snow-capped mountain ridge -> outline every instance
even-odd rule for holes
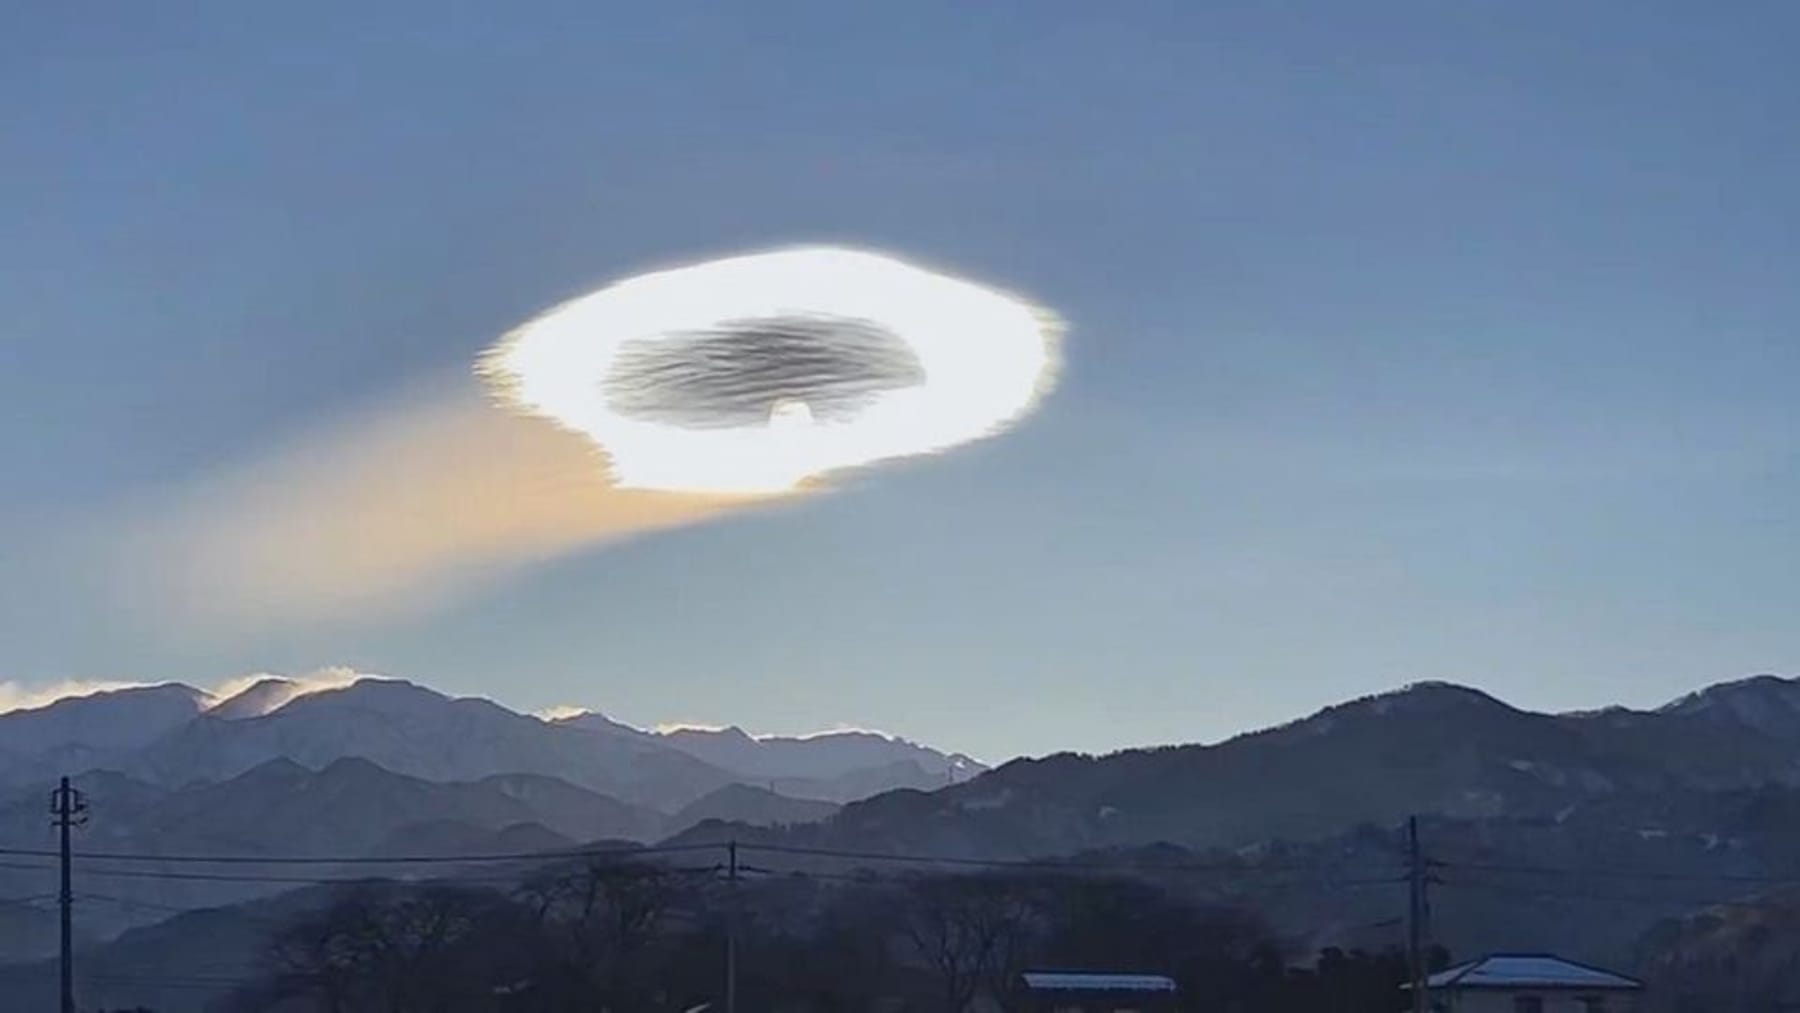
[[[630,802],[670,813],[731,783],[750,783],[784,795],[839,803],[898,787],[936,787],[980,771],[974,762],[891,737],[839,734],[807,739],[753,738],[742,732],[722,739],[703,733],[668,736],[642,731],[593,713],[555,719],[518,713],[483,697],[453,697],[408,680],[333,670],[297,679],[266,675],[236,681],[230,693],[211,693],[178,683],[103,691],[0,715],[0,785],[107,767],[132,771],[169,786],[227,780],[271,761],[284,760],[318,771],[343,758],[361,758],[400,774],[432,781],[466,781],[507,773],[552,776]]]
[[[1760,674],[1743,679],[1720,683],[1685,695],[1659,709],[1659,713],[1683,715],[1734,722],[1773,735],[1800,735],[1800,679],[1785,678],[1771,674]]]
[[[142,699],[145,692],[172,693],[195,700],[198,710],[218,718],[237,719],[268,716],[305,698],[365,683],[417,689],[440,696],[449,696],[410,680],[343,668],[326,668],[298,677],[261,673],[237,678],[207,690],[180,682],[95,685],[49,701],[0,710],[0,721],[12,715],[75,707],[73,701]],[[571,724],[598,730],[655,737],[669,737],[684,734],[712,734],[758,742],[807,742],[817,740],[844,742],[865,739],[883,744],[938,752],[907,737],[872,728],[840,727],[800,733],[751,732],[738,725],[668,723],[646,728],[620,721],[597,709],[562,707],[529,715],[551,724]],[[972,768],[981,766],[960,754],[952,754]],[[482,697],[447,697],[454,700],[486,700]]]
[[[757,771],[765,778],[823,776],[862,766],[911,762],[930,774],[948,774],[959,780],[987,768],[962,753],[945,753],[895,734],[863,728],[844,728],[794,735],[750,732],[737,725],[718,726],[679,724],[646,729],[622,723],[595,710],[565,711],[550,720],[557,723],[638,736],[665,743],[701,758],[737,769]]]

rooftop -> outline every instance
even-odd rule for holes
[[[1069,972],[1025,972],[1022,976],[1028,989],[1047,991],[1118,991],[1141,992],[1176,992],[1176,984],[1170,977],[1149,974],[1078,973]]]
[[[1642,983],[1628,977],[1547,954],[1494,954],[1449,968],[1431,976],[1427,983],[1429,988],[1573,988],[1611,990],[1634,990],[1642,987]]]

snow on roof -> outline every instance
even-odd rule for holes
[[[1572,988],[1625,990],[1642,988],[1641,982],[1627,977],[1546,954],[1494,954],[1450,968],[1430,976],[1427,983],[1429,988]]]
[[[1171,992],[1176,990],[1176,984],[1172,979],[1162,975],[1049,972],[1025,972],[1022,976],[1028,988],[1037,990],[1058,991],[1112,991]]]

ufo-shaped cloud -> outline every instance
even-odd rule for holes
[[[1026,414],[1055,380],[1059,326],[1051,314],[1014,297],[876,254],[829,248],[808,248],[736,257],[632,277],[553,309],[509,334],[483,357],[479,370],[508,405],[583,434],[608,452],[620,487],[695,492],[780,493],[827,472],[900,457],[932,453],[995,433]]]

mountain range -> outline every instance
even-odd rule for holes
[[[1720,947],[1721,925],[1761,925],[1754,917],[1705,920],[1712,904],[1753,911],[1763,895],[1800,877],[1800,680],[1763,676],[1703,688],[1657,709],[1548,714],[1518,709],[1475,689],[1431,681],[1341,704],[1287,724],[1220,742],[1017,760],[988,771],[964,757],[865,732],[770,740],[731,730],[642,731],[590,712],[546,720],[393,680],[366,680],[317,693],[260,683],[222,702],[183,685],[124,690],[0,716],[0,782],[13,786],[0,812],[0,847],[44,852],[50,839],[42,807],[50,774],[74,769],[95,810],[80,847],[110,853],[360,857],[510,855],[623,839],[699,846],[731,840],[787,850],[757,857],[766,871],[847,871],[868,864],[849,855],[1098,862],[1136,869],[1181,869],[1182,889],[1261,910],[1301,946],[1393,943],[1405,904],[1400,824],[1416,814],[1432,876],[1434,936],[1457,952],[1532,948],[1631,968],[1683,966],[1679,947]],[[279,878],[160,878],[184,866],[133,866],[152,874],[133,881],[102,865],[84,869],[116,899],[81,920],[93,946],[181,911],[266,902],[301,884]],[[48,858],[0,862],[1,952],[17,960],[44,952]],[[309,865],[309,876],[354,871]]]
[[[1293,937],[1312,946],[1397,943],[1407,862],[1401,827],[1416,814],[1434,883],[1436,936],[1458,953],[1549,950],[1603,963],[1644,961],[1641,936],[1656,923],[1722,904],[1755,906],[1768,891],[1800,879],[1800,680],[1760,676],[1703,689],[1657,709],[1545,714],[1520,710],[1471,688],[1428,682],[1325,709],[1299,721],[1214,744],[1131,750],[1101,757],[1066,754],[1015,761],[970,781],[931,792],[895,791],[851,804],[822,822],[784,828],[698,826],[675,839],[680,843],[738,839],[814,852],[930,855],[958,859],[1057,859],[1185,868],[1184,887],[1263,911]]]
[[[44,853],[55,847],[44,803],[55,778],[69,773],[91,808],[78,845],[83,851],[176,855],[397,857],[536,852],[601,841],[652,842],[711,819],[763,825],[825,818],[846,801],[898,787],[940,786],[986,769],[974,760],[875,733],[844,732],[792,738],[752,736],[739,729],[646,732],[589,712],[548,719],[514,712],[484,699],[454,698],[406,681],[368,677],[315,689],[299,680],[262,678],[221,699],[182,683],[109,690],[0,714],[0,851],[23,852],[0,861],[0,960],[40,955],[56,934],[44,931]],[[156,863],[124,869],[86,869],[126,902],[82,912],[80,934],[103,940],[179,911],[268,898],[295,885],[283,877],[193,877]],[[358,872],[326,865],[307,867],[314,877]]]
[[[881,849],[1025,857],[1068,853],[1078,849],[1166,842],[1201,848],[1250,846],[1267,840],[1313,840],[1362,823],[1394,826],[1410,815],[1426,813],[1453,819],[1566,819],[1579,808],[1625,797],[1688,797],[1800,784],[1800,682],[1763,676],[1709,688],[1653,711],[1614,709],[1568,715],[1523,711],[1472,688],[1427,682],[1333,707],[1292,723],[1213,744],[1129,750],[1102,757],[1068,754],[1014,761],[980,777],[930,793],[894,792],[847,807],[828,826]]]
[[[512,711],[483,698],[452,698],[410,682],[368,677],[311,692],[295,680],[264,678],[221,700],[182,683],[147,686],[66,698],[43,707],[0,714],[0,785],[23,785],[96,768],[115,769],[166,787],[225,780],[280,758],[317,771],[346,756],[367,759],[390,771],[436,781],[468,781],[498,774],[528,773],[548,776],[669,814],[729,784],[752,783],[793,798],[841,802],[900,787],[938,787],[986,769],[967,756],[945,753],[889,736],[860,732],[829,733],[799,738],[753,737],[739,729],[646,732],[589,712],[549,720]]]

